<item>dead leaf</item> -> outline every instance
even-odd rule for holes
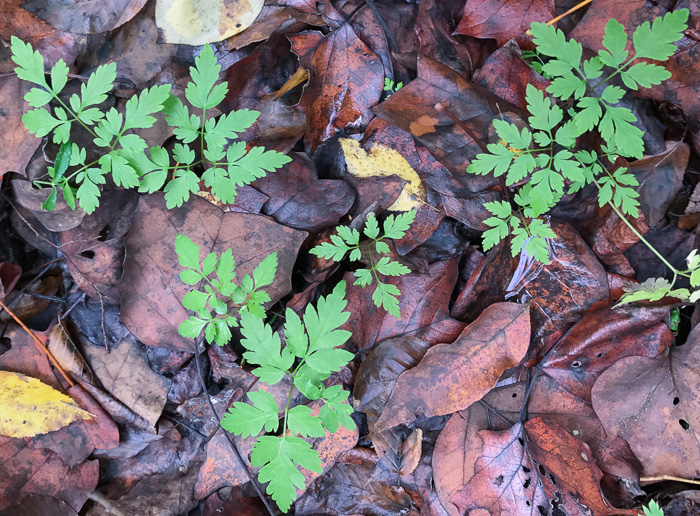
[[[157,0],[156,7],[156,24],[161,31],[166,42],[184,44],[195,46],[221,41],[243,31],[253,23],[263,8],[264,0],[242,0],[234,2],[223,0]]]
[[[87,461],[72,469],[52,451],[45,449],[34,449],[24,440],[0,436],[0,455],[3,459],[3,473],[0,477],[0,510],[4,510],[16,503],[20,503],[26,496],[33,495],[51,496],[65,502],[77,513],[85,503],[89,495],[95,488],[98,481],[99,465],[97,460]]]
[[[417,367],[401,373],[381,416],[375,427],[376,432],[401,424],[410,424],[421,413],[427,417],[450,414],[466,408],[483,397],[494,385],[505,370],[518,364],[527,351],[530,340],[530,306],[510,303],[497,303],[484,311],[477,320],[466,328],[453,344],[440,344],[429,349]]]
[[[0,396],[0,435],[17,438],[30,437],[54,431],[64,427],[75,421],[92,418],[90,414],[85,411],[68,396],[34,378],[12,372],[0,371],[0,382],[3,386]]]
[[[685,478],[700,477],[700,396],[697,389],[700,384],[697,366],[700,360],[700,328],[696,327],[691,333],[683,346],[671,348],[667,356],[652,358],[638,356],[621,359],[600,375],[592,389],[592,400],[595,411],[610,435],[619,435],[627,441],[642,465],[645,476],[655,476],[668,475]]]
[[[0,77],[0,99],[2,99],[3,108],[0,118],[5,128],[0,137],[0,161],[2,165],[0,171],[0,178],[7,172],[15,172],[22,176],[26,176],[26,168],[30,160],[41,143],[41,139],[35,137],[28,132],[21,120],[23,114],[28,111],[29,106],[23,99],[30,88],[29,84],[12,75]]]
[[[517,423],[507,431],[495,432],[486,430],[479,432],[479,439],[483,442],[481,455],[476,461],[473,474],[460,490],[456,491],[450,499],[463,514],[469,512],[482,512],[488,514],[530,515],[539,511],[549,514],[554,503],[568,514],[622,514],[637,515],[637,510],[615,509],[601,496],[599,482],[603,473],[595,466],[589,447],[574,438],[556,423],[537,417],[524,424]]]
[[[319,145],[344,129],[359,131],[363,130],[373,116],[370,110],[379,100],[383,86],[384,72],[381,61],[355,34],[350,24],[346,23],[326,37],[319,31],[308,31],[289,36],[293,52],[298,56],[301,66],[309,70],[310,79],[304,90],[301,103],[307,117],[307,136],[310,155],[314,152]]]
[[[352,139],[343,138],[339,139],[344,155],[347,169],[353,176],[361,178],[365,177],[397,175],[407,181],[401,193],[394,203],[386,209],[392,211],[409,211],[422,205],[425,201],[425,190],[419,176],[402,155],[394,149],[378,144],[371,145],[368,151],[360,147],[360,143]]]
[[[400,374],[416,366],[421,360],[429,348],[430,344],[416,337],[399,337],[383,341],[371,351],[358,369],[354,385],[353,396],[356,410],[367,414],[370,431],[380,416],[385,405]]]
[[[109,349],[109,353],[105,348],[92,345],[85,346],[83,350],[87,361],[95,376],[106,390],[130,409],[154,426],[161,414],[167,399],[167,394],[170,387],[170,380],[153,372],[150,367],[146,355],[146,351],[142,344],[132,337],[124,340]]]
[[[402,319],[397,319],[384,311],[376,308],[371,298],[373,290],[372,285],[364,289],[353,284],[355,275],[346,272],[345,278],[347,287],[348,310],[351,314],[349,320],[341,327],[352,332],[352,340],[359,349],[367,349],[384,340],[400,336],[416,336],[431,344],[442,342],[452,342],[463,329],[464,324],[449,318],[447,311],[450,295],[457,280],[457,260],[453,259],[432,263],[425,274],[413,273],[404,276],[388,278],[387,282],[396,285],[402,293],[399,300]]]
[[[530,38],[525,34],[533,22],[544,23],[554,18],[554,0],[527,0],[514,3],[507,0],[475,0],[466,4],[461,20],[454,33],[480,38],[495,38],[500,48],[513,38],[522,48],[532,49],[534,46]]]
[[[66,3],[60,0],[27,0],[22,4],[22,8],[36,15],[59,30],[72,33],[85,34],[97,34],[115,29],[129,20],[142,8],[147,0],[110,0],[98,3]]]
[[[130,229],[133,216],[139,201],[139,195],[131,190],[118,190],[105,198],[95,212],[86,216],[78,227],[61,233],[62,250],[66,258],[66,264],[76,284],[92,298],[98,298],[108,303],[118,304],[119,298],[117,287],[122,278],[122,267],[125,257],[124,238]]]
[[[351,186],[342,180],[318,179],[315,164],[304,154],[292,153],[292,161],[279,170],[255,181],[252,186],[266,195],[268,199],[263,208],[263,213],[272,217],[279,223],[290,227],[315,233],[327,227],[338,225],[339,221],[351,208],[355,199],[355,194]]]
[[[21,267],[10,262],[0,262],[0,301],[4,300],[7,295],[11,292],[20,278],[22,271]]]
[[[178,325],[189,316],[181,304],[183,297],[192,288],[179,281],[180,268],[174,244],[177,233],[187,235],[200,245],[203,253],[214,252],[220,253],[232,247],[238,278],[251,271],[270,252],[277,251],[279,263],[274,283],[266,289],[273,303],[291,290],[290,276],[297,252],[307,233],[287,228],[259,215],[225,212],[202,198],[194,197],[181,208],[166,210],[163,194],[142,196],[134,216],[134,222],[125,242],[127,255],[124,265],[124,278],[118,287],[121,298],[121,315],[129,330],[144,344],[175,350],[192,352],[192,343],[178,334]]]

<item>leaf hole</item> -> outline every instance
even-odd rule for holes
[[[690,427],[689,423],[685,420],[683,419],[679,419],[679,423],[680,425],[684,430],[688,430]]]
[[[550,473],[548,476],[550,480],[553,485],[557,485],[557,483],[553,475]]]
[[[91,260],[95,258],[95,252],[91,250],[87,250],[80,253],[80,256]]]
[[[674,397],[673,401],[673,405],[675,406],[679,404],[680,400],[679,397]]]
[[[526,500],[526,504],[529,508],[530,504],[530,501]]]
[[[576,360],[572,362],[571,365],[573,368],[577,368],[581,367],[581,362],[577,360]]]
[[[544,467],[540,464],[538,465],[538,469],[540,473],[542,476],[546,475],[546,471]]]
[[[598,359],[599,357],[599,359],[604,357],[604,353],[600,352],[599,352],[597,356]]]
[[[513,393],[512,396],[512,398],[517,398],[517,393]]]
[[[524,440],[522,438],[518,438],[518,441],[520,445],[524,447]]]
[[[9,351],[12,346],[11,345],[11,341],[9,338],[5,337],[0,337],[0,356]]]
[[[494,485],[499,486],[503,484],[504,478],[502,474],[500,475],[498,475],[494,481]]]
[[[107,241],[109,238],[111,234],[111,229],[109,225],[106,225],[101,231],[98,237],[97,238],[98,241],[103,242]]]
[[[523,489],[527,489],[530,485],[531,483],[531,479],[529,476],[525,481],[523,485]]]
[[[531,469],[525,466],[522,466],[524,472],[526,473],[530,473],[531,471]]]

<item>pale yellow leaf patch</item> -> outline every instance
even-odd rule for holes
[[[354,176],[359,178],[368,177],[397,175],[407,182],[398,198],[388,209],[392,211],[408,211],[417,208],[426,202],[425,190],[420,178],[404,157],[397,151],[383,145],[375,144],[370,148],[369,152],[365,151],[355,139],[339,139],[345,158],[348,171]]]
[[[60,429],[75,421],[87,419],[91,419],[91,415],[74,402],[73,399],[36,379],[19,373],[0,371],[0,435],[17,438],[32,437]]]
[[[261,12],[265,0],[157,0],[156,7],[156,25],[162,32],[164,38],[167,43],[186,44],[196,46],[221,41],[241,32],[250,26]]]

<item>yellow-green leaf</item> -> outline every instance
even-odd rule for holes
[[[0,371],[0,435],[18,438],[31,437],[57,430],[79,420],[91,419],[91,415],[80,407],[68,396],[34,378],[13,372]]]

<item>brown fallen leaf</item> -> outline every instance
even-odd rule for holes
[[[598,515],[617,514],[637,515],[638,511],[613,508],[601,495],[599,483],[602,474],[595,464],[588,446],[570,435],[556,423],[537,417],[524,424],[518,423],[506,431],[496,432],[486,430],[479,432],[478,436],[482,443],[481,453],[475,464],[473,473],[463,487],[455,492],[450,499],[457,507],[461,514],[481,512],[495,516],[505,514],[516,516],[536,514],[541,511],[548,515],[555,504],[569,515],[594,514]]]
[[[132,337],[119,342],[108,351],[102,346],[90,345],[84,346],[85,359],[96,377],[107,391],[138,415],[142,417],[154,427],[161,414],[167,400],[167,394],[170,387],[171,381],[163,376],[155,373],[150,368],[145,349],[142,344]]]
[[[600,376],[593,387],[592,400],[595,411],[610,435],[619,435],[627,441],[642,465],[644,476],[655,476],[668,475],[685,478],[700,477],[700,394],[698,390],[700,383],[697,365],[700,361],[700,328],[696,326],[683,346],[672,347],[667,355],[655,359],[641,356],[624,358],[615,363]]]
[[[192,351],[192,343],[178,334],[178,325],[190,316],[181,303],[184,296],[192,288],[179,280],[180,268],[175,250],[175,238],[178,233],[187,235],[201,247],[203,253],[214,252],[221,253],[229,248],[233,249],[237,278],[249,273],[263,258],[274,251],[278,252],[278,268],[273,284],[265,289],[274,303],[291,290],[291,271],[306,233],[282,226],[263,216],[241,213],[225,212],[200,197],[194,197],[181,208],[167,210],[162,193],[142,196],[134,216],[134,222],[125,242],[127,252],[123,279],[119,286],[122,319],[131,332],[144,344],[182,351]]]
[[[346,129],[361,131],[369,122],[372,117],[370,109],[379,101],[383,86],[384,72],[381,60],[357,37],[350,24],[345,23],[326,37],[319,31],[308,31],[289,36],[293,51],[299,58],[300,65],[310,71],[311,77],[304,90],[301,103],[307,117],[307,136],[310,155],[314,152],[318,146],[341,130]]]
[[[530,339],[530,306],[510,303],[497,303],[486,309],[477,320],[466,328],[453,344],[439,344],[429,349],[417,367],[401,373],[381,416],[374,428],[377,432],[401,424],[411,424],[420,413],[427,417],[450,414],[466,408],[483,397],[494,385],[504,371],[518,364],[528,350]]]
[[[53,452],[47,449],[33,449],[28,441],[0,436],[0,455],[3,459],[2,468],[3,473],[0,477],[0,510],[4,510],[16,503],[20,503],[26,496],[33,495],[51,496],[65,502],[78,513],[87,500],[89,493],[95,489],[98,481],[99,465],[97,460],[86,461],[72,469]]]
[[[21,276],[22,270],[20,266],[7,262],[0,262],[0,301],[4,300],[5,298],[12,290]]]
[[[53,0],[29,0],[22,3],[22,8],[34,14],[57,29],[68,32],[82,34],[97,34],[115,29],[129,20],[142,8],[147,0],[108,0],[99,4],[83,3],[67,4],[61,1]]]

